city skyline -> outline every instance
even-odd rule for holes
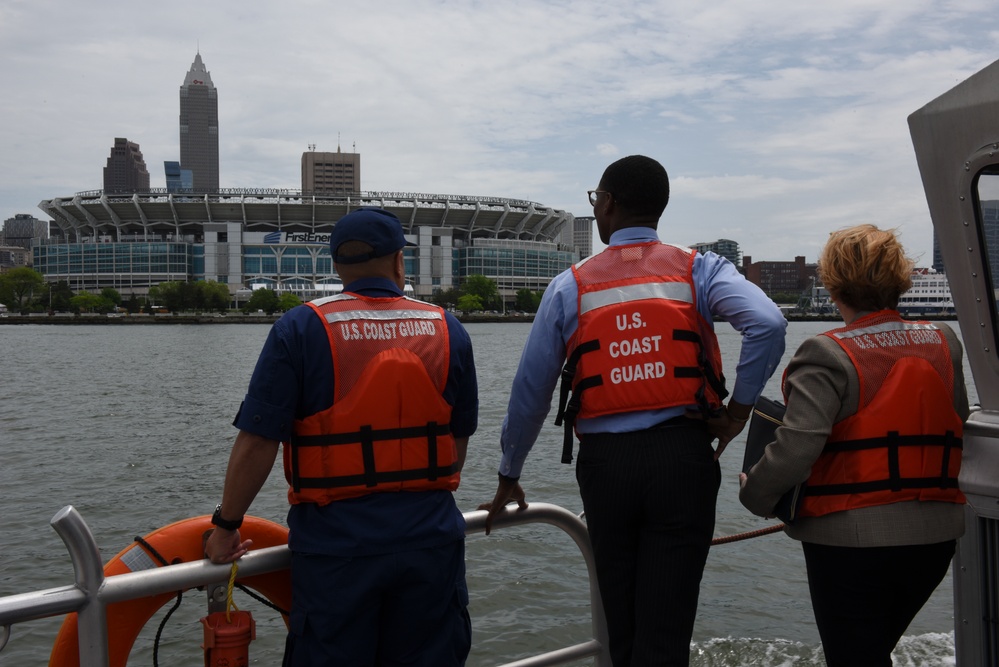
[[[906,247],[925,266],[932,262],[932,232],[905,117],[997,57],[999,24],[988,2],[930,3],[853,2],[817,7],[782,1],[760,5],[727,0],[701,7],[679,7],[667,2],[573,3],[570,11],[554,3],[383,2],[376,13],[359,2],[327,7],[291,2],[276,13],[251,0],[235,16],[225,8],[184,1],[140,9],[103,0],[84,7],[68,3],[16,1],[4,9],[0,45],[10,65],[0,76],[0,83],[17,94],[5,107],[0,139],[7,158],[0,174],[0,217],[37,212],[38,201],[100,188],[101,169],[114,136],[140,143],[155,187],[165,187],[162,162],[178,159],[176,80],[198,51],[225,91],[219,103],[221,188],[299,188],[301,154],[312,143],[321,151],[335,151],[338,136],[365,156],[365,189],[476,194],[532,200],[585,217],[592,214],[585,198],[608,163],[630,153],[643,153],[659,159],[670,173],[674,192],[659,231],[663,240],[687,244],[724,238],[739,241],[743,252],[762,261],[816,257],[829,231],[864,221],[899,229]],[[138,26],[125,41],[104,31],[108,13]],[[45,41],[31,36],[38,24],[48,25]]]

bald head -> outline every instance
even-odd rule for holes
[[[384,278],[392,281],[398,285],[400,289],[404,289],[405,283],[405,268],[403,252],[400,250],[384,256],[371,258],[372,245],[359,241],[347,241],[338,248],[338,257],[358,258],[368,256],[366,260],[358,262],[334,263],[336,271],[345,285],[363,278]]]

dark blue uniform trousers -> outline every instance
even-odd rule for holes
[[[576,472],[596,564],[599,586],[607,621],[613,667],[637,667],[651,665],[687,665],[698,600],[700,583],[714,529],[716,499],[720,483],[720,468],[713,455],[712,440],[703,422],[680,417],[655,428],[632,433],[583,435]]]
[[[297,553],[292,554],[292,604],[289,633],[283,665],[287,667],[396,667],[462,667],[471,647],[471,624],[467,609],[468,597],[465,579],[464,541],[460,540],[440,547],[353,558]]]
[[[891,653],[913,619],[945,576],[955,552],[956,542],[952,540],[936,544],[862,548],[829,546],[802,542],[812,604],[827,664],[831,667],[892,667]]]

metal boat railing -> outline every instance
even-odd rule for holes
[[[105,577],[99,550],[89,527],[73,506],[65,506],[49,521],[67,546],[74,568],[75,584],[0,598],[0,652],[10,637],[13,624],[78,612],[80,667],[109,667],[106,607],[112,603],[227,582],[231,566],[213,564],[206,560],[179,564]],[[579,548],[587,566],[593,637],[587,641],[509,663],[502,667],[544,667],[567,664],[572,661],[592,657],[594,667],[610,667],[605,619],[597,585],[593,556],[585,525],[581,518],[561,507],[545,503],[533,503],[524,511],[507,510],[494,519],[493,530],[530,523],[544,523],[557,527],[569,535]],[[286,569],[290,563],[290,553],[286,545],[251,551],[239,560],[240,578]],[[485,532],[486,511],[472,511],[464,514],[467,534]]]

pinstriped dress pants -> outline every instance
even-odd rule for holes
[[[714,529],[716,499],[721,477],[719,465],[713,458],[712,440],[703,422],[679,417],[654,428],[634,433],[585,435],[581,441],[576,472],[594,554],[599,587],[607,620],[611,655],[614,667],[638,667],[689,664],[689,648],[697,607],[700,583]]]

